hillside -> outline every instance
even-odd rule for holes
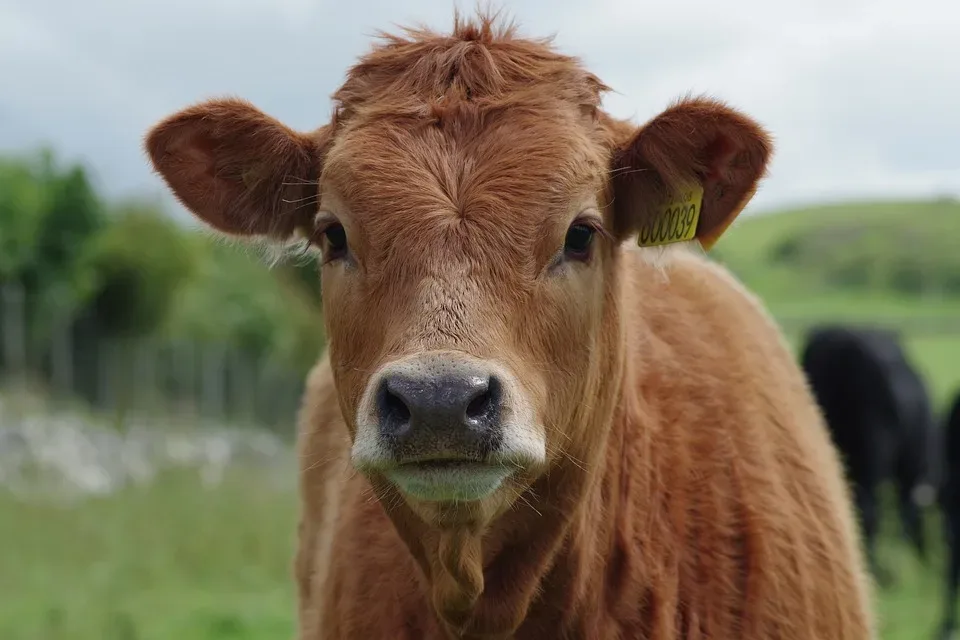
[[[901,329],[908,349],[924,373],[940,407],[960,388],[960,201],[945,200],[854,202],[740,217],[710,252],[712,256],[735,272],[759,296],[783,325],[795,349],[799,349],[805,327],[817,321],[838,320],[889,325]]]
[[[863,318],[920,316],[960,317],[960,201],[943,199],[930,201],[854,202],[740,217],[715,247],[711,254],[738,274],[750,288],[759,293],[778,316]]]

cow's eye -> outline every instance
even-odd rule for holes
[[[587,260],[590,256],[592,243],[595,233],[595,228],[589,224],[583,223],[574,223],[568,230],[565,239],[564,252],[566,259],[577,260]]]
[[[332,224],[323,231],[323,236],[327,244],[323,249],[323,257],[325,262],[333,261],[345,257],[348,248],[346,235],[343,226],[338,223]]]

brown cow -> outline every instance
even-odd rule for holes
[[[300,426],[302,514],[295,567],[299,590],[300,638],[693,638],[866,639],[874,634],[864,562],[839,462],[807,386],[775,324],[733,277],[688,247],[711,245],[750,199],[767,165],[771,140],[752,119],[712,99],[683,99],[640,128],[611,117],[599,108],[605,86],[575,60],[482,16],[475,21],[457,20],[451,36],[416,30],[387,38],[348,72],[330,123],[309,134],[294,132],[241,100],[213,100],[179,112],[152,129],[146,143],[154,165],[180,200],[205,222],[226,234],[287,240],[298,233],[319,248],[328,353],[310,375]],[[693,238],[668,248],[635,246]]]

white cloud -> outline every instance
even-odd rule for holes
[[[529,35],[556,34],[556,46],[579,57],[617,91],[605,103],[614,114],[645,120],[683,93],[708,93],[729,101],[762,121],[775,135],[777,151],[768,181],[755,199],[755,209],[833,197],[960,194],[960,38],[960,6],[950,0],[817,0],[803,4],[742,0],[735,6],[703,0],[653,4],[622,0],[504,2]],[[214,95],[239,94],[295,127],[312,128],[329,117],[329,99],[350,64],[369,47],[373,31],[421,21],[441,30],[451,24],[453,3],[418,0],[401,4],[390,1],[233,0],[0,0],[0,149],[18,148],[51,141],[68,156],[86,158],[110,193],[162,188],[139,149],[142,135],[155,120],[191,102]],[[470,11],[472,2],[456,2]]]

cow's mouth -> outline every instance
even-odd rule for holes
[[[481,461],[469,458],[437,458],[435,459],[429,459],[410,461],[402,463],[399,466],[403,468],[416,468],[422,470],[437,470],[462,468],[466,465],[486,466]]]
[[[468,459],[431,459],[400,464],[386,471],[386,477],[403,492],[414,499],[430,502],[457,502],[481,500],[493,494],[513,472],[514,468],[497,464],[484,463]]]

